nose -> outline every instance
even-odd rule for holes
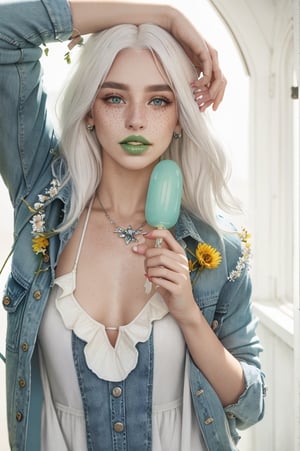
[[[145,128],[147,124],[145,106],[139,103],[136,103],[129,106],[128,107],[126,114],[126,124],[125,124],[128,129],[135,130],[141,130]]]

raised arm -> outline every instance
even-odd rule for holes
[[[1,98],[0,121],[0,166],[1,174],[9,190],[12,203],[16,208],[20,203],[22,198],[28,195],[38,180],[42,180],[45,171],[49,171],[52,154],[51,150],[56,144],[51,125],[46,113],[46,96],[42,88],[42,71],[39,61],[42,54],[41,44],[53,41],[63,41],[68,39],[72,32],[72,19],[68,3],[63,0],[16,0],[10,1],[0,2],[0,94]]]
[[[13,203],[30,192],[32,186],[43,171],[48,170],[51,157],[51,148],[55,147],[55,140],[52,135],[52,129],[46,115],[46,97],[43,92],[40,81],[42,76],[39,60],[42,52],[39,46],[48,42],[63,41],[79,33],[83,34],[95,32],[120,23],[136,23],[151,22],[163,27],[173,34],[182,44],[197,68],[205,74],[195,85],[202,90],[201,111],[213,104],[214,110],[218,106],[223,96],[226,83],[218,65],[216,52],[212,50],[200,34],[180,12],[169,6],[145,3],[130,3],[126,1],[102,0],[72,0],[68,2],[64,0],[8,0],[0,3],[0,83],[1,101],[0,122],[0,165],[1,173],[10,191],[11,198]],[[35,166],[35,171],[30,170]]]

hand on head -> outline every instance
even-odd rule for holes
[[[128,0],[119,0],[117,2],[104,1],[70,0],[74,29],[73,38],[77,37],[80,33],[84,34],[97,32],[119,24],[130,23],[138,25],[145,23],[151,23],[162,27],[174,36],[182,46],[194,65],[199,75],[202,74],[201,78],[195,82],[197,101],[200,111],[204,111],[207,108],[212,105],[213,111],[217,109],[223,97],[226,85],[226,80],[219,66],[217,51],[205,40],[201,34],[185,16],[183,13],[170,5],[160,4],[151,5],[147,0],[146,4],[141,1],[128,3]],[[115,13],[117,7],[118,13],[118,17]]]
[[[194,89],[195,99],[197,101],[200,111],[203,111],[211,105],[214,111],[218,108],[223,98],[227,82],[220,68],[218,58],[218,53],[203,37],[184,15],[177,10],[173,10],[174,13],[170,25],[169,30],[180,43],[193,63],[198,72],[199,78],[192,85]]]

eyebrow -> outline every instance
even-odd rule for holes
[[[111,81],[108,81],[103,83],[100,89],[103,88],[111,88],[123,90],[128,90],[130,89],[128,85]],[[172,92],[172,90],[169,85],[165,84],[153,84],[155,85],[150,85],[146,87],[146,91],[148,92],[159,91],[168,91]]]

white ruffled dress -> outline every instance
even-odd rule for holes
[[[43,318],[39,332],[39,350],[42,382],[44,394],[44,402],[42,418],[42,436],[41,451],[87,451],[84,412],[72,354],[72,331],[87,344],[84,350],[87,365],[98,377],[112,382],[123,380],[136,366],[138,359],[137,343],[147,341],[153,328],[154,353],[153,397],[152,406],[152,451],[205,451],[206,449],[195,415],[190,394],[188,368],[185,343],[179,327],[168,311],[167,307],[159,293],[155,293],[132,322],[120,327],[116,344],[112,346],[107,336],[104,326],[90,317],[77,301],[74,295],[76,284],[76,268],[86,228],[85,226],[73,271],[56,279]]]

